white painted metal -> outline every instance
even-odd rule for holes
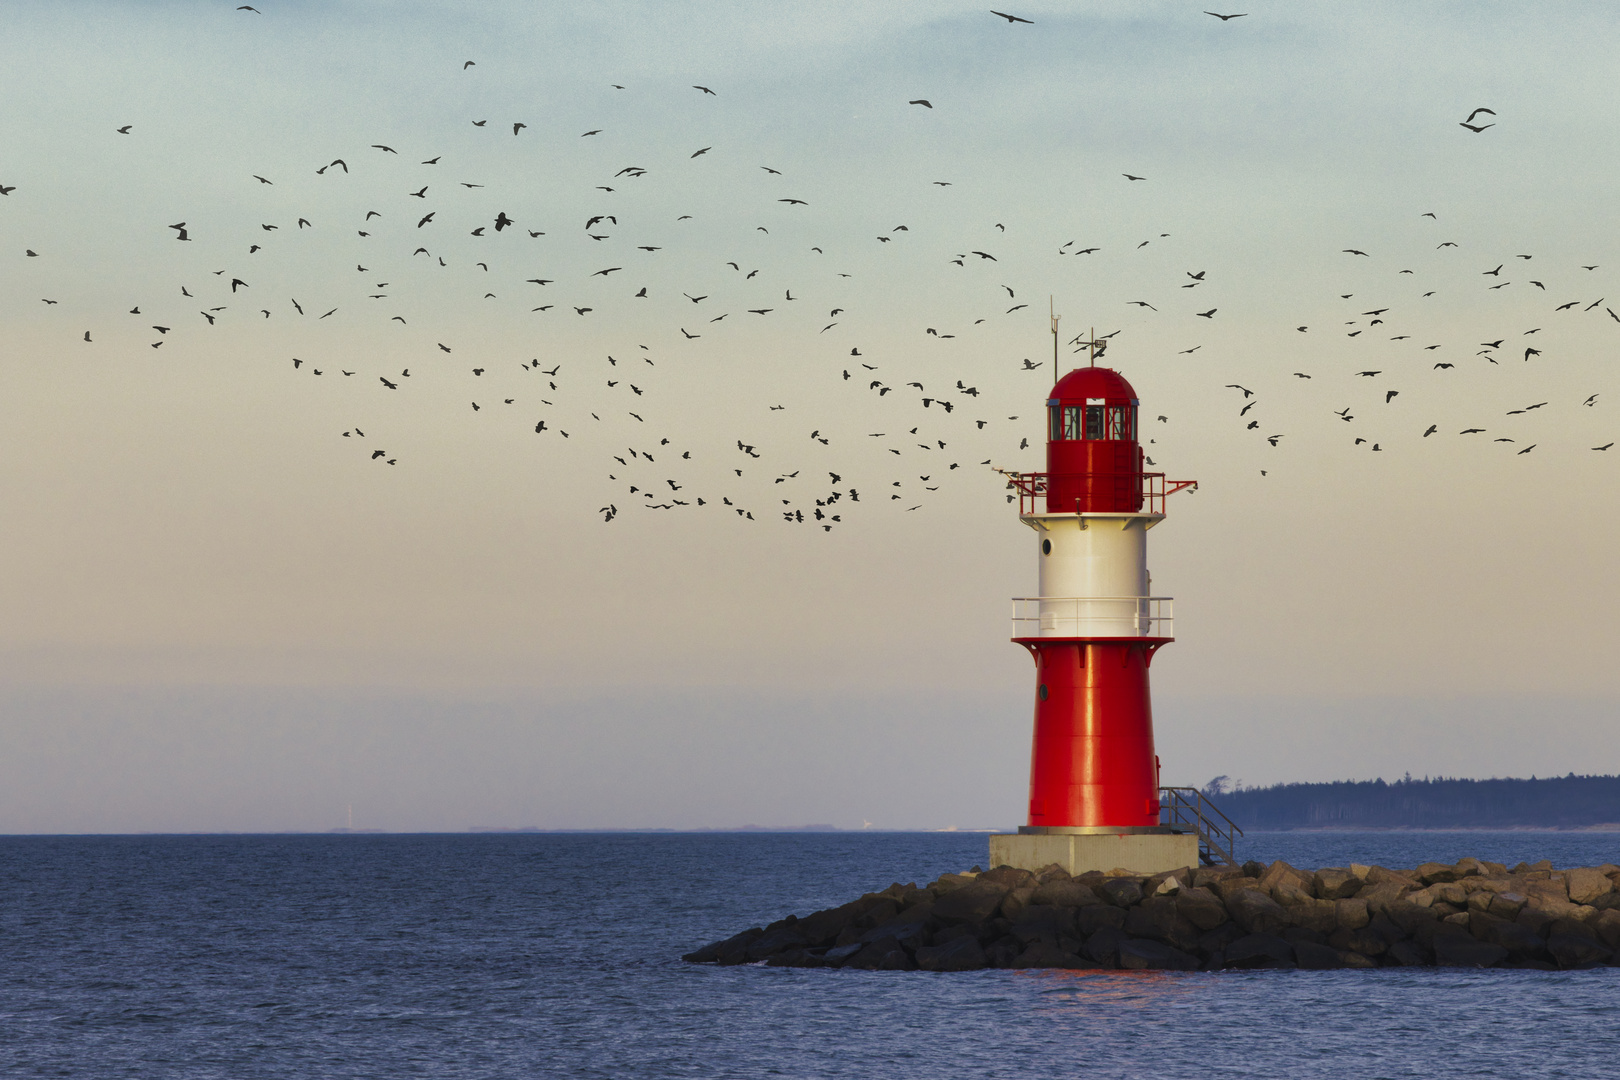
[[[1170,636],[1156,632],[1160,615],[1152,606],[1150,577],[1146,565],[1146,532],[1164,518],[1162,514],[1144,513],[1025,514],[1021,519],[1035,531],[1039,563],[1038,636]]]
[[[1014,637],[1121,637],[1142,636],[1160,638],[1173,638],[1173,600],[1168,597],[1133,596],[1125,597],[1014,597]]]

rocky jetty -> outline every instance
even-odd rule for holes
[[[1556,870],[1546,861],[1512,867],[1466,858],[1454,865],[1430,863],[1406,871],[1363,865],[1307,871],[1280,862],[1182,869],[1145,877],[1125,870],[1071,876],[1055,865],[1036,873],[1011,867],[944,875],[926,886],[896,884],[838,907],[744,931],[684,956],[687,962],[887,970],[961,971],[988,968],[1217,970],[1239,968],[1366,969],[1395,966],[1493,967],[1549,970],[1620,966],[1620,866]]]

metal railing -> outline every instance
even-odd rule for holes
[[[1165,501],[1168,496],[1182,490],[1196,488],[1197,481],[1167,481],[1163,473],[1063,473],[1058,475],[1065,481],[1072,481],[1100,499],[1115,497],[1130,500],[1140,493],[1141,509],[1135,512],[1161,515],[1165,514]],[[1020,516],[1051,509],[1037,504],[1047,497],[1053,474],[1005,472],[1009,488],[1017,491],[1020,502]]]
[[[1204,865],[1235,865],[1236,840],[1244,831],[1208,800],[1199,789],[1188,787],[1160,787],[1160,821],[1162,825],[1189,828],[1198,835],[1200,858]]]
[[[1173,600],[1169,597],[1130,596],[1126,597],[1035,597],[1013,598],[1014,610],[1014,637],[1173,637]]]

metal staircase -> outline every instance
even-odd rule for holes
[[[1188,787],[1161,787],[1160,792],[1161,824],[1197,833],[1200,858],[1203,865],[1235,865],[1236,839],[1244,832],[1198,790]]]

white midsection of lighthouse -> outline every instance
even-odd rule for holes
[[[1020,636],[1063,637],[1170,637],[1170,598],[1153,597],[1146,561],[1146,533],[1164,517],[1156,513],[1028,514],[1021,519],[1036,532],[1039,567],[1039,596],[1016,600],[1015,622]]]

